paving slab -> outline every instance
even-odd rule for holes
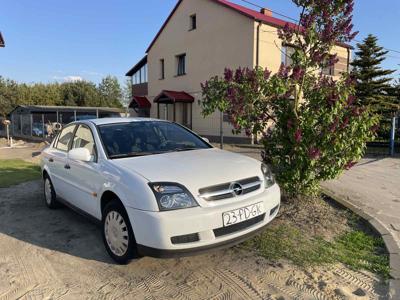
[[[346,172],[336,180],[329,181],[322,184],[323,189],[331,196],[335,199],[344,202],[345,206],[366,219],[383,237],[390,256],[391,277],[390,286],[390,299],[400,299],[400,158],[370,158],[363,160],[352,169]]]
[[[389,287],[390,291],[389,294],[391,299],[400,299],[400,280],[392,280]]]

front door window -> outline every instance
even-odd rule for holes
[[[73,136],[74,131],[75,129],[75,125],[74,125],[64,128],[60,134],[59,138],[56,145],[55,146],[56,149],[66,152],[68,151],[70,142]]]
[[[94,139],[91,131],[87,126],[81,125],[80,125],[77,130],[72,144],[72,149],[79,148],[84,148],[88,149],[91,154],[92,160],[92,161],[96,161],[97,160],[97,156]]]

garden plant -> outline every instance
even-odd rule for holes
[[[227,114],[237,133],[244,132],[249,136],[257,137],[264,147],[263,156],[265,163],[271,165],[284,192],[290,197],[300,195],[314,195],[319,192],[319,182],[335,178],[345,170],[351,168],[362,156],[366,148],[366,142],[374,138],[378,120],[367,107],[359,107],[355,95],[355,79],[343,72],[338,79],[323,75],[322,69],[333,66],[339,60],[333,51],[335,46],[351,42],[357,33],[353,31],[352,16],[354,0],[292,0],[301,10],[300,20],[298,24],[289,23],[278,31],[283,46],[290,45],[294,50],[290,57],[291,65],[281,65],[280,70],[274,74],[269,70],[258,67],[253,69],[241,68],[234,70],[227,68],[222,77],[216,76],[202,84],[203,101],[202,105],[204,117],[220,110]]]

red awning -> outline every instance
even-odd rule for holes
[[[151,108],[151,104],[149,100],[146,97],[142,96],[133,96],[133,98],[129,106],[129,108],[137,108],[141,109],[146,108]]]
[[[195,99],[194,98],[194,97],[187,93],[182,91],[181,92],[175,91],[163,90],[154,100],[155,103],[179,103],[177,102],[184,103],[193,103]]]

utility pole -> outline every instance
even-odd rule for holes
[[[3,122],[2,122],[5,127],[6,127],[7,143],[10,147],[11,145],[10,136],[9,127],[11,123],[9,120],[3,120]]]
[[[392,125],[390,139],[390,155],[393,156],[394,156],[395,152],[395,141],[396,123],[396,117],[393,117],[392,120]]]
[[[223,121],[224,115],[222,114],[224,114],[221,110],[220,115],[220,149],[222,150],[224,147],[224,142],[223,125]]]

